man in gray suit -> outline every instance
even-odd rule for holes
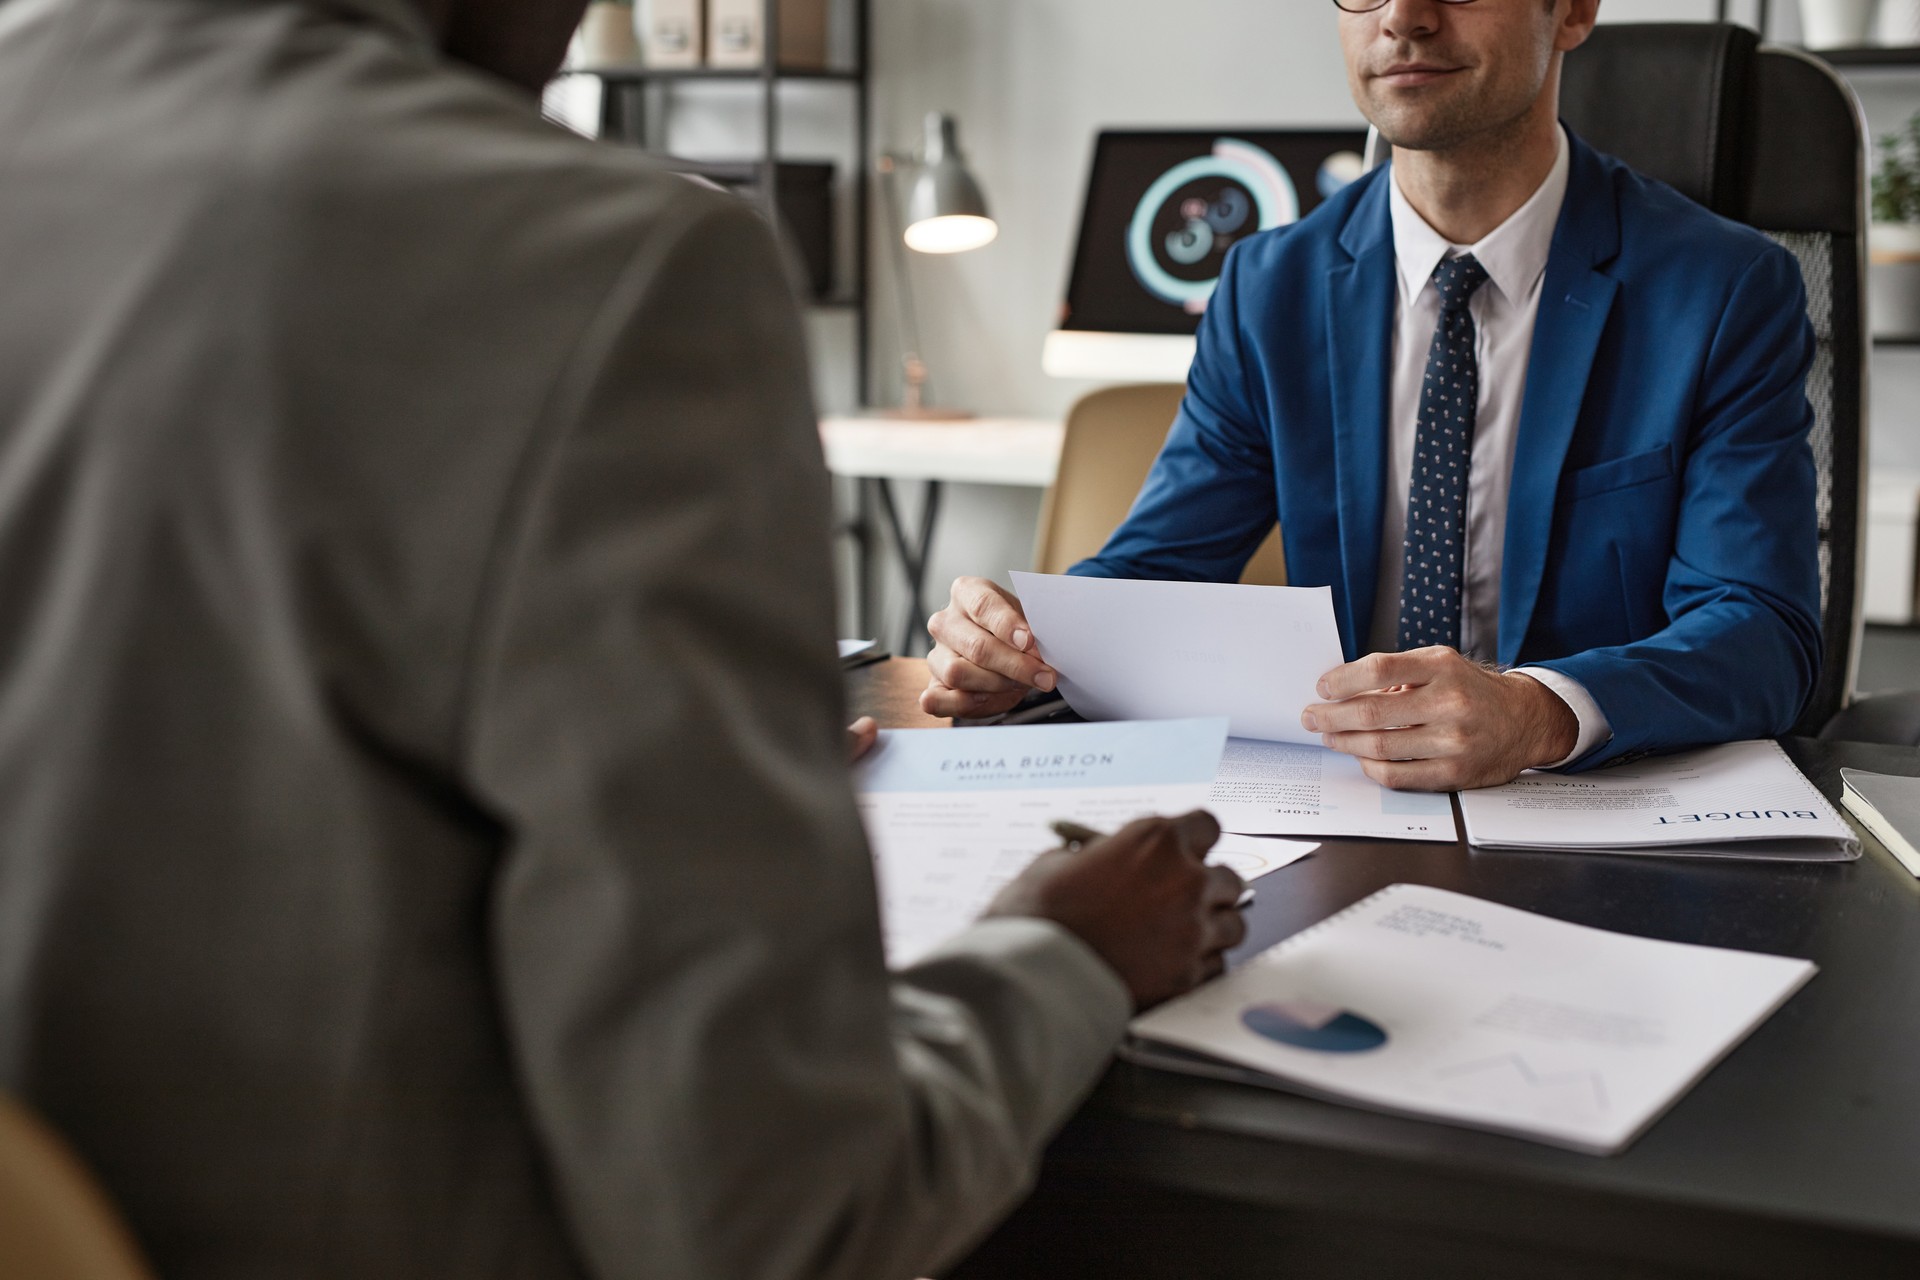
[[[1078,855],[1048,855],[974,928],[911,973],[884,973],[871,870],[846,783],[827,549],[827,487],[810,412],[801,331],[767,232],[745,206],[543,124],[530,91],[554,68],[583,0],[0,0],[0,1081],[48,1113],[101,1172],[169,1280],[353,1277],[907,1277],[965,1249],[1020,1192],[1042,1143],[1094,1079],[1132,1009],[1199,981],[1240,936],[1233,877],[1200,864],[1216,832],[1206,817],[1143,823]]]

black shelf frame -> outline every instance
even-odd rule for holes
[[[1920,69],[1920,46],[1871,46],[1809,50],[1813,55],[1836,67],[1854,69]]]
[[[1920,69],[1920,46],[1860,46],[1807,50],[1836,68],[1859,69]],[[1767,37],[1771,26],[1771,0],[1758,0],[1756,27],[1763,39]],[[1731,21],[1732,0],[1717,0],[1717,17],[1720,22]]]
[[[758,86],[761,148],[752,158],[735,161],[701,160],[650,152],[676,171],[746,185],[765,217],[777,224],[783,85],[807,83],[845,86],[852,94],[855,170],[852,175],[854,258],[842,274],[849,282],[847,289],[828,297],[811,299],[810,305],[820,310],[853,312],[855,325],[856,401],[863,406],[871,401],[871,211],[873,195],[871,68],[872,35],[871,0],[832,0],[851,6],[853,22],[852,67],[798,68],[778,66],[781,0],[763,0],[763,64],[754,68],[575,67],[572,73],[595,76],[603,84],[599,135],[604,139],[647,148],[650,114],[649,91],[670,94],[676,86],[729,83]]]

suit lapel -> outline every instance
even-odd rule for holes
[[[1617,200],[1607,173],[1596,153],[1570,134],[1573,155],[1568,193],[1547,266],[1532,345],[1514,459],[1507,517],[1499,628],[1499,662],[1516,664],[1539,597],[1548,557],[1559,478],[1578,422],[1596,355],[1619,285],[1599,268],[1619,253]]]
[[[1352,260],[1329,271],[1326,331],[1332,401],[1337,492],[1345,603],[1339,623],[1348,660],[1363,653],[1372,625],[1381,546],[1396,285],[1388,199],[1390,172],[1386,170],[1356,207],[1339,241]]]

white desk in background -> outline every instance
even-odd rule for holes
[[[859,612],[866,634],[879,633],[874,613],[875,520],[899,557],[907,591],[907,606],[898,652],[913,653],[924,635],[927,562],[938,520],[943,484],[958,483],[1046,488],[1055,481],[1065,426],[1054,419],[982,418],[952,422],[919,421],[862,416],[823,417],[819,427],[828,468],[834,475],[859,482],[859,512],[850,530],[859,551]],[[894,481],[919,481],[927,487],[917,526],[910,534],[902,518],[893,488]]]

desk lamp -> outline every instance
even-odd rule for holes
[[[904,247],[925,254],[956,254],[984,247],[997,237],[999,227],[989,215],[980,187],[967,167],[957,142],[957,124],[951,115],[932,113],[927,116],[922,151],[917,159],[884,153],[877,162],[885,184],[903,350],[904,393],[901,405],[880,415],[922,421],[959,421],[972,417],[969,412],[928,407],[925,403],[926,365],[920,354],[920,338]],[[904,219],[895,183],[886,180],[909,164],[919,168],[906,202]]]

